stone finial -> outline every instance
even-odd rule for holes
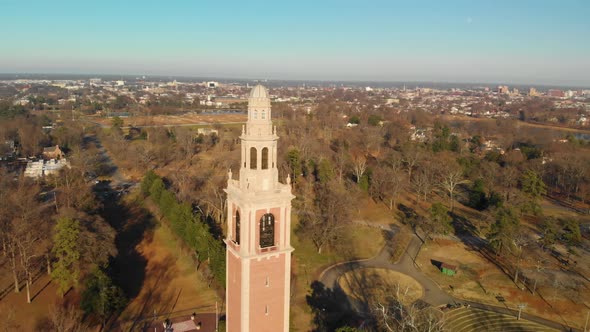
[[[245,135],[245,125],[242,125],[242,135]]]
[[[288,174],[286,180],[286,182],[289,186],[291,183],[291,179],[290,174]]]
[[[232,172],[230,167],[228,170],[228,182],[232,180]]]

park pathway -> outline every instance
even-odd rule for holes
[[[424,293],[422,300],[433,306],[438,306],[455,302],[455,299],[439,288],[437,284],[425,275],[419,271],[415,264],[414,260],[423,242],[417,236],[413,234],[411,240],[404,253],[398,262],[392,263],[390,259],[392,254],[390,246],[386,244],[376,256],[370,259],[350,261],[333,265],[322,272],[319,279],[327,287],[333,288],[337,286],[339,277],[343,274],[354,269],[365,268],[381,268],[396,271],[412,277],[423,287]],[[398,230],[396,226],[386,226],[363,221],[356,221],[353,223],[381,229],[394,235]]]
[[[372,258],[361,260],[356,260],[335,264],[327,268],[320,274],[319,279],[325,286],[333,289],[339,287],[338,282],[339,277],[345,273],[354,269],[369,268],[379,268],[388,269],[402,273],[413,278],[423,287],[424,293],[421,300],[435,307],[459,302],[468,304],[473,307],[501,314],[517,315],[517,311],[508,308],[457,299],[451,296],[441,289],[435,282],[420,271],[414,260],[422,246],[422,240],[413,233],[411,240],[398,262],[392,263],[390,260],[391,254],[391,247],[386,243],[380,252]],[[536,316],[522,312],[522,318],[528,320],[559,330],[566,331],[577,331],[561,324]],[[366,221],[352,221],[355,224],[378,228],[393,235],[399,230],[397,226],[391,225],[385,226],[381,224],[373,223]]]

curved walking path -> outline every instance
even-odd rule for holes
[[[391,248],[386,243],[380,252],[372,258],[345,262],[335,264],[327,268],[320,274],[319,279],[325,286],[333,289],[339,287],[338,282],[339,277],[345,273],[356,269],[367,268],[380,268],[387,269],[399,272],[414,278],[423,288],[424,293],[421,300],[435,307],[458,302],[466,303],[476,308],[503,314],[508,314],[516,316],[518,311],[502,307],[458,299],[451,296],[441,289],[435,282],[420,271],[414,261],[422,245],[422,240],[412,233],[412,238],[398,262],[394,263],[390,262],[391,252]],[[538,323],[554,329],[566,331],[577,331],[556,322],[522,312],[521,318]],[[391,225],[386,226],[365,221],[355,221],[352,223],[372,227],[379,228],[394,235],[398,230],[398,227]]]
[[[407,275],[415,279],[423,288],[424,293],[422,300],[433,306],[438,306],[453,302],[456,300],[440,289],[436,283],[422,273],[418,271],[413,260],[420,249],[422,242],[416,235],[412,235],[412,238],[400,260],[393,264],[390,259],[391,255],[391,250],[387,244],[382,249],[377,256],[369,259],[352,261],[336,264],[329,267],[321,273],[319,278],[322,283],[328,287],[333,288],[337,286],[338,278],[343,274],[354,269],[365,268],[381,268],[396,271]],[[394,226],[383,226],[383,225],[357,221],[356,224],[361,224],[366,226],[380,228],[385,231],[395,234],[398,228]]]

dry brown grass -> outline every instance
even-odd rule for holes
[[[3,331],[34,331],[36,325],[44,319],[48,319],[50,310],[58,303],[62,302],[61,298],[57,293],[57,286],[51,282],[49,276],[45,274],[32,285],[31,292],[33,300],[29,305],[26,301],[26,293],[24,289],[19,293],[12,292],[0,301],[0,328]],[[5,328],[10,324],[13,328]],[[72,296],[74,292],[70,292],[68,295]],[[14,325],[11,324],[10,319]]]
[[[375,268],[365,268],[347,272],[341,276],[338,281],[340,287],[345,293],[356,300],[368,303],[372,301],[378,301],[383,300],[388,296],[394,296],[404,304],[408,305],[421,298],[424,293],[422,288],[416,280],[404,274],[391,270]]]
[[[160,224],[155,230],[152,236],[146,236],[137,247],[138,252],[144,257],[147,263],[145,270],[146,274],[138,296],[131,300],[121,316],[122,320],[134,319],[144,316],[150,317],[155,312],[159,314],[182,311],[186,312],[198,311],[213,312],[216,300],[221,307],[223,301],[212,288],[209,288],[207,282],[197,269],[189,253],[183,249],[168,227],[164,224]]]
[[[182,115],[168,115],[146,116],[137,116],[122,118],[125,127],[126,126],[177,125],[181,125],[194,124],[195,126],[226,122],[244,122],[248,119],[246,114],[217,114],[213,115],[209,114],[184,114]],[[104,125],[110,126],[112,122],[112,119],[99,117],[89,117],[92,121],[100,123]]]
[[[323,254],[318,254],[316,249],[310,241],[302,240],[293,232],[291,236],[292,244],[295,249],[293,253],[292,274],[294,275],[293,284],[293,296],[291,300],[291,331],[310,331],[312,328],[312,313],[306,301],[306,296],[311,294],[310,287],[311,283],[319,278],[319,274],[326,268],[331,265],[336,263],[353,259],[359,259],[370,258],[378,254],[385,241],[379,228],[355,225],[350,225],[347,230],[351,250],[348,254],[337,253],[328,249],[323,250]],[[295,229],[299,219],[294,215],[292,218],[292,227]]]
[[[431,278],[442,288],[446,290],[453,290],[450,295],[468,300],[517,309],[518,303],[527,303],[526,312],[562,323],[566,322],[573,326],[581,327],[587,310],[583,302],[584,298],[590,298],[590,292],[587,287],[579,287],[576,293],[567,294],[568,290],[562,286],[556,287],[550,282],[538,286],[535,296],[519,282],[517,287],[514,283],[511,276],[508,276],[476,251],[471,250],[463,244],[449,240],[438,240],[429,243],[423,248],[417,260],[421,270]],[[456,276],[444,276],[430,261],[435,260],[459,266]],[[572,275],[561,271],[549,263],[546,270],[554,274],[554,278],[565,283],[572,280]],[[522,269],[531,269],[533,262],[523,261]],[[507,301],[502,303],[497,300],[498,295],[502,296]]]

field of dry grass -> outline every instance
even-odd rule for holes
[[[138,296],[131,300],[121,316],[121,320],[132,320],[141,317],[151,317],[155,313],[162,315],[173,313],[177,315],[190,313],[194,311],[199,312],[214,312],[216,300],[221,307],[223,301],[197,270],[189,254],[185,251],[164,222],[156,227],[152,234],[147,235],[137,246],[138,251],[146,260],[146,274]]]
[[[297,216],[292,216],[292,245],[295,249],[293,256],[292,274],[294,275],[293,282],[293,297],[291,301],[291,331],[310,331],[312,327],[312,313],[306,301],[306,296],[311,294],[310,284],[319,278],[320,273],[327,267],[333,264],[354,259],[362,259],[374,257],[382,248],[385,242],[381,230],[378,228],[359,225],[350,225],[346,231],[351,250],[347,254],[338,253],[328,250],[323,250],[322,254],[318,254],[316,249],[310,241],[300,239],[294,232],[298,223]],[[360,205],[364,207],[353,216],[372,222],[388,225],[396,222],[391,212],[385,206],[368,201]]]
[[[419,283],[414,279],[404,274],[391,270],[375,268],[365,268],[348,272],[344,274],[339,278],[338,282],[343,291],[348,295],[354,299],[366,302],[370,300],[385,299],[388,294],[395,294],[395,298],[399,298],[406,306],[421,298],[424,293],[423,289]]]
[[[421,270],[434,280],[440,287],[448,291],[454,296],[463,299],[516,309],[519,303],[527,303],[527,312],[559,322],[563,323],[567,322],[578,327],[582,326],[586,311],[583,299],[590,297],[590,292],[587,287],[577,288],[580,293],[576,294],[553,284],[557,281],[562,286],[575,279],[574,285],[581,282],[580,278],[559,270],[559,267],[548,264],[545,274],[547,278],[540,282],[535,295],[521,283],[515,284],[511,276],[507,275],[491,262],[461,242],[443,239],[439,239],[424,246],[417,260]],[[458,273],[454,276],[443,275],[431,260],[443,262],[458,266]],[[533,262],[522,262],[522,270],[534,270]],[[506,302],[499,302],[502,297]]]
[[[50,277],[45,274],[33,284],[31,289],[32,299],[32,303],[27,304],[26,299],[26,294],[24,289],[19,293],[12,292],[0,301],[0,330],[5,331],[34,331],[38,324],[42,325],[44,320],[48,319],[50,312],[57,304],[63,302],[57,293],[57,286],[50,281]],[[71,291],[68,296],[73,297],[78,296]]]
[[[246,114],[211,114],[203,113],[201,114],[164,115],[148,116],[135,116],[122,118],[124,125],[122,126],[147,126],[170,125],[185,125],[189,124],[198,125],[204,125],[217,123],[234,122],[245,122],[247,118]],[[112,124],[112,119],[100,117],[87,117],[92,121],[108,126]]]

